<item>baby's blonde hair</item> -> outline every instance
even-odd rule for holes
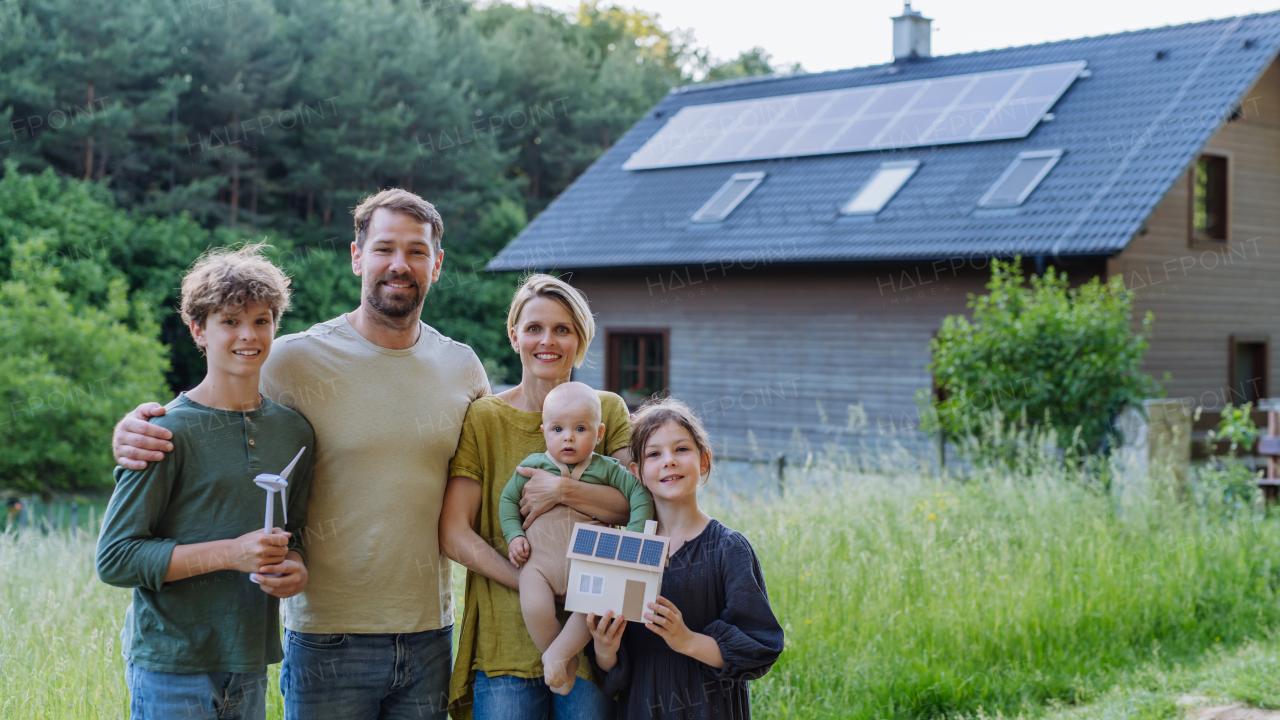
[[[567,402],[584,402],[590,406],[595,422],[600,423],[602,416],[602,406],[598,395],[594,389],[584,383],[578,382],[566,382],[557,386],[550,391],[544,400],[543,415],[545,420],[548,409],[554,405]]]

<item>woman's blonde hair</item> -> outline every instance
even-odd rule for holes
[[[514,294],[507,318],[507,329],[509,338],[520,318],[521,313],[528,302],[535,298],[548,298],[559,302],[570,314],[573,326],[579,340],[574,366],[581,367],[585,359],[586,353],[595,333],[595,323],[586,299],[580,292],[559,278],[545,274],[534,274],[527,277]]]
[[[632,416],[631,426],[630,451],[632,460],[643,470],[643,454],[646,444],[654,433],[665,424],[672,422],[683,428],[688,432],[701,456],[705,458],[707,463],[707,475],[700,479],[700,484],[709,479],[713,456],[709,435],[701,421],[687,404],[677,399],[669,397],[651,398]]]

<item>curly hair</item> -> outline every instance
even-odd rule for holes
[[[268,246],[264,243],[254,243],[237,249],[221,248],[207,251],[194,264],[181,283],[180,315],[185,323],[195,322],[202,327],[209,316],[215,313],[243,308],[252,303],[266,303],[276,323],[291,306],[290,278],[262,254]]]

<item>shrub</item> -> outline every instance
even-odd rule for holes
[[[1077,288],[1070,288],[1067,276],[1052,268],[1024,283],[1019,257],[1010,262],[993,261],[988,295],[970,297],[973,319],[949,315],[931,345],[932,359],[929,368],[935,376],[940,398],[931,400],[934,412],[929,414],[933,427],[950,439],[981,435],[984,418],[993,413],[1023,425],[1042,425],[1057,431],[1058,442],[1064,446],[1077,443],[1090,450],[1098,450],[1110,432],[1112,421],[1123,405],[1159,393],[1157,385],[1139,369],[1152,321],[1150,312],[1142,319],[1142,333],[1132,332],[1132,295],[1117,276],[1104,284],[1097,277]]]

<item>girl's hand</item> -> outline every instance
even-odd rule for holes
[[[521,514],[525,517],[523,528],[527,530],[536,518],[562,502],[562,486],[566,478],[538,468],[518,467],[516,472],[530,479],[523,488],[520,504]]]
[[[616,664],[616,656],[627,621],[624,616],[615,616],[611,609],[602,618],[591,613],[587,613],[587,624],[592,634],[596,663],[606,672],[612,669]]]
[[[508,547],[508,557],[513,566],[519,567],[529,559],[531,549],[528,540],[523,536],[518,536],[512,540]]]
[[[647,605],[652,612],[644,614],[645,624],[650,630],[661,636],[671,649],[682,654],[689,655],[692,648],[695,634],[685,625],[682,615],[675,605],[662,596],[658,596],[654,602]]]

